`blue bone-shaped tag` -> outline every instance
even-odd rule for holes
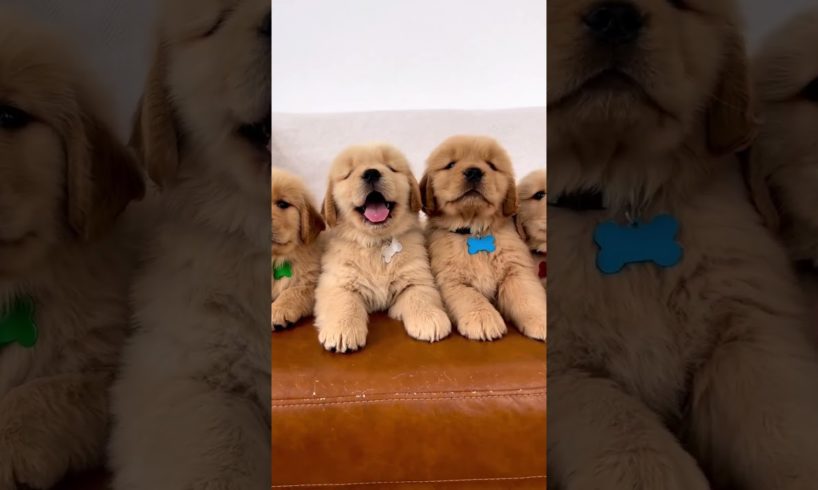
[[[470,237],[467,239],[468,249],[468,254],[473,255],[482,252],[492,253],[496,251],[495,238],[492,234],[484,237]]]
[[[677,265],[681,260],[683,253],[682,247],[676,240],[676,236],[679,230],[679,222],[671,215],[664,214],[656,217],[650,222],[644,223],[640,221],[624,226],[611,221],[605,222],[598,225],[594,234],[594,240],[599,247],[597,258],[597,267],[604,274],[615,274],[621,271],[626,265],[635,263],[652,262],[661,267],[665,268]]]

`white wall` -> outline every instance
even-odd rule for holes
[[[273,110],[283,112],[322,112],[409,109],[485,109],[544,106],[546,98],[546,4],[544,0],[273,0]]]
[[[774,28],[798,12],[809,7],[818,7],[818,0],[741,0],[747,31],[749,49],[754,50],[762,39]]]
[[[343,110],[456,108],[467,109],[538,106],[545,102],[545,32],[546,0],[273,0],[273,30],[274,108],[281,111],[328,112]],[[120,119],[120,133],[125,134],[147,69],[155,0],[0,0],[0,5],[14,5],[69,31],[113,96]],[[818,0],[739,0],[745,11],[751,49],[771,28],[802,8],[818,4]]]

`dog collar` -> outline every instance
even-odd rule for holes
[[[292,266],[290,262],[285,262],[280,265],[273,267],[273,276],[274,280],[280,280],[284,278],[291,278],[293,274],[292,271]]]
[[[35,310],[33,301],[30,297],[24,296],[16,299],[3,310],[0,314],[0,346],[4,346],[15,342],[24,347],[29,348],[34,346],[38,339],[38,330],[35,322],[34,315]]]
[[[558,195],[555,201],[549,202],[549,206],[560,208],[569,209],[575,211],[584,211],[603,210],[607,208],[604,205],[604,197],[603,193],[597,190],[582,190]]]

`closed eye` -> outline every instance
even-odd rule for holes
[[[23,128],[32,121],[32,116],[24,111],[12,106],[4,105],[0,105],[0,129],[5,130],[15,130]]]
[[[497,171],[498,170],[496,166],[493,162],[489,161],[486,162],[493,171]]]
[[[449,170],[453,169],[456,165],[457,161],[453,161],[444,167],[445,170]]]
[[[398,171],[390,165],[387,165],[387,168],[394,173],[398,173]]]

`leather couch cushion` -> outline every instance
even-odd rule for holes
[[[325,352],[318,342],[316,330],[309,320],[289,330],[272,334],[272,454],[273,488],[297,485],[357,484],[380,488],[545,488],[546,456],[546,345],[526,338],[511,329],[506,337],[493,343],[470,342],[456,334],[433,346],[409,338],[400,324],[383,315],[373,315],[366,348],[357,353],[344,355]]]

